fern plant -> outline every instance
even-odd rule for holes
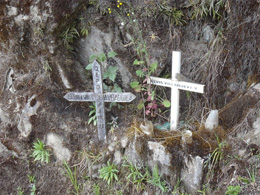
[[[34,161],[36,161],[41,160],[39,161],[44,162],[49,163],[50,161],[50,156],[49,152],[45,149],[45,144],[44,146],[43,142],[38,139],[37,138],[37,142],[34,142],[33,145],[33,155],[32,153],[31,157],[34,157]]]

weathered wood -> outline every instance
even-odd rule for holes
[[[147,82],[156,85],[167,87],[171,87],[171,113],[170,111],[171,117],[170,121],[171,129],[172,130],[178,129],[177,128],[179,117],[179,89],[183,90],[200,93],[204,93],[204,85],[193,83],[195,82],[187,82],[187,78],[180,74],[181,58],[181,53],[179,52],[173,51],[172,54],[172,79],[167,79],[155,77],[150,77],[149,81]]]
[[[150,77],[150,80],[151,84],[167,87],[175,87],[182,90],[190,91],[200,93],[204,93],[204,85],[192,83],[181,81],[177,81],[161,78],[154,77]]]
[[[121,93],[108,92],[102,95],[104,96],[100,97],[102,98],[104,102],[130,102],[135,99],[135,95],[129,92]],[[63,97],[69,101],[80,101],[85,102],[83,101],[90,102],[94,101],[96,100],[98,95],[96,93],[92,92],[69,92]]]
[[[63,97],[69,101],[82,102],[88,102],[95,101],[96,105],[96,114],[97,120],[98,136],[99,140],[106,140],[106,134],[105,107],[104,102],[130,102],[135,99],[135,95],[129,92],[123,93],[115,93],[111,92],[107,93],[103,93],[103,89],[102,72],[101,68],[98,62],[95,61],[93,62],[92,71],[94,86],[94,92],[69,92]]]
[[[103,99],[103,89],[102,72],[101,67],[97,61],[94,61],[92,68],[93,81],[94,85],[94,91],[96,95],[95,99],[96,105],[96,114],[97,120],[98,134],[99,140],[106,140],[106,123],[105,118],[106,120],[105,113],[105,107]]]

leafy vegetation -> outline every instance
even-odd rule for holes
[[[38,139],[37,138],[37,142],[34,142],[33,145],[33,154],[30,156],[34,157],[34,161],[36,161],[41,160],[39,161],[44,162],[49,163],[50,161],[50,156],[49,152],[45,149],[45,144],[44,146],[43,142]]]
[[[143,167],[139,167],[135,164],[132,164],[134,163],[128,161],[127,158],[124,158],[124,160],[123,167],[127,168],[127,179],[133,183],[137,191],[141,190],[143,189],[143,185],[144,183],[147,179],[147,177],[149,174],[148,170],[143,173],[142,172]]]
[[[23,195],[24,194],[24,190],[19,186],[17,189],[17,194],[19,195]]]
[[[114,180],[118,181],[118,177],[117,175],[119,171],[116,166],[112,163],[111,165],[109,161],[108,161],[106,166],[99,170],[100,176],[100,178],[106,181],[107,181],[108,186],[109,185],[113,185],[112,184]]]
[[[72,45],[75,39],[76,39],[81,36],[80,35],[78,31],[75,26],[76,25],[71,25],[73,26],[69,26],[60,34],[62,35],[60,35],[63,40],[63,42],[65,46],[68,50],[72,51],[73,49]]]
[[[177,8],[173,8],[166,3],[161,3],[163,4],[159,4],[159,12],[161,16],[162,14],[163,19],[169,23],[170,24],[180,25],[180,26],[186,23],[188,23],[183,19],[184,15],[182,10],[177,10]]]
[[[73,172],[65,160],[64,162],[64,167],[65,171],[64,174],[68,179],[69,177],[70,181],[74,188],[73,194],[74,194],[78,195],[80,192],[80,184],[78,184],[77,172],[76,167],[74,167],[74,171]]]
[[[192,17],[190,18],[195,19],[199,17],[202,18],[208,17],[206,16],[211,16],[213,20],[218,20],[222,17],[221,12],[221,11],[225,6],[226,1],[224,0],[199,0],[197,1],[193,0],[189,0],[189,4],[190,3],[187,7],[192,7]]]
[[[103,80],[106,80],[107,83],[103,82],[104,91],[107,92],[122,92],[122,89],[115,81],[117,74],[118,67],[110,66],[109,66],[103,75]],[[105,53],[95,54],[91,55],[89,59],[89,63],[90,62],[86,67],[85,69],[87,70],[91,70],[92,68],[93,61],[96,60],[102,65],[102,63],[106,61],[109,58],[113,58],[118,55],[117,54],[117,53],[113,51],[111,51],[107,53],[107,57]],[[122,108],[123,107],[119,104],[115,102],[111,102],[109,105],[110,110],[114,105],[118,105],[118,108]]]
[[[94,190],[94,194],[96,195],[100,195],[100,188],[99,184],[95,184],[94,186],[93,184]]]
[[[161,180],[161,178],[158,171],[158,167],[157,165],[153,168],[152,175],[152,176],[148,178],[147,182],[161,189],[163,193],[164,192],[167,192],[169,190],[165,182]]]
[[[155,116],[156,113],[160,111],[159,105],[163,107],[170,107],[170,102],[165,98],[161,97],[155,93],[156,89],[154,89],[148,81],[150,76],[156,71],[158,66],[158,62],[154,60],[152,61],[150,56],[148,47],[143,35],[134,11],[131,5],[126,2],[123,3],[119,1],[117,4],[117,9],[108,8],[108,11],[110,14],[115,13],[122,22],[120,24],[129,24],[126,29],[132,36],[131,42],[125,46],[133,45],[134,51],[137,55],[137,58],[134,60],[133,65],[136,69],[136,74],[138,78],[138,81],[134,81],[129,84],[136,92],[141,94],[142,99],[139,103],[137,107],[140,110],[144,109],[145,114],[148,115]],[[167,12],[169,16],[171,13],[174,18],[175,17],[175,23],[179,23],[183,22],[179,18],[183,17],[182,13],[176,10],[170,11],[172,13]],[[155,37],[153,34],[152,38],[154,41]],[[162,94],[166,97],[165,93]]]
[[[226,192],[224,193],[227,195],[238,195],[238,193],[240,193],[242,191],[240,186],[238,185],[236,186],[229,186]]]
[[[214,170],[220,161],[223,160],[224,156],[224,152],[227,146],[227,145],[226,141],[223,141],[221,143],[217,135],[216,136],[216,137],[218,145],[205,162],[205,166],[208,166],[208,171],[207,176],[209,177],[213,175],[214,174]]]
[[[90,111],[88,116],[90,117],[88,121],[88,125],[89,124],[92,122],[94,125],[95,127],[97,123],[96,112],[96,105],[94,101],[92,104],[92,105],[89,106],[89,108],[93,109]]]
[[[257,164],[258,166],[257,161],[255,165],[251,165],[250,168],[246,168],[248,175],[251,181],[251,183],[255,184],[254,183],[256,182],[257,170]]]
[[[31,191],[30,195],[35,195],[36,193],[36,189],[37,191],[36,186],[35,182],[36,184],[35,177],[34,175],[27,175],[28,178],[30,183],[30,193]]]

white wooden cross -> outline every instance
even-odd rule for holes
[[[106,130],[105,113],[105,109],[104,102],[130,102],[135,99],[135,95],[129,92],[123,93],[115,93],[111,92],[107,93],[103,93],[103,86],[102,73],[100,65],[97,61],[93,62],[92,70],[94,86],[94,92],[69,92],[63,97],[69,101],[78,101],[82,102],[87,101],[95,101],[96,105],[96,115],[97,119],[98,135],[99,140],[106,140]]]
[[[177,77],[185,77],[181,75],[180,76],[181,58],[181,52],[176,51],[172,51],[172,79],[167,79],[155,77],[150,77],[149,83],[156,85],[167,87],[171,87],[171,107],[170,118],[171,116],[170,123],[170,129],[172,130],[176,130],[177,128],[179,117],[179,89],[189,91],[200,93],[204,93],[204,85],[183,81],[178,80]]]

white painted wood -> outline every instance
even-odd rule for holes
[[[182,81],[177,81],[163,78],[153,77],[151,75],[150,79],[150,83],[156,85],[167,87],[175,87],[179,89],[188,91],[200,93],[204,93],[204,87],[205,85],[193,83]]]
[[[94,87],[94,92],[69,92],[63,97],[69,101],[81,102],[90,101],[95,101],[96,105],[96,112],[97,122],[98,134],[99,140],[106,140],[106,134],[105,107],[104,102],[130,102],[135,99],[135,95],[129,92],[123,93],[103,93],[103,88],[102,73],[101,68],[98,62],[94,61],[92,71]]]
[[[171,108],[170,112],[171,116],[170,125],[171,130],[173,130],[177,129],[178,122],[179,118],[179,89],[176,87],[171,87]],[[177,81],[176,77],[176,73],[180,73],[181,63],[181,53],[176,51],[173,51],[172,54],[172,80]]]
[[[177,128],[179,117],[179,90],[183,90],[200,93],[204,93],[204,85],[193,83],[195,82],[180,81],[176,78],[183,78],[185,77],[180,74],[181,62],[181,53],[177,51],[173,51],[172,54],[172,79],[167,79],[155,77],[149,77],[151,78],[147,82],[156,85],[167,87],[171,87],[171,105],[170,118],[171,116],[170,123],[170,129],[172,130],[176,130]],[[187,80],[189,79],[184,79]]]

